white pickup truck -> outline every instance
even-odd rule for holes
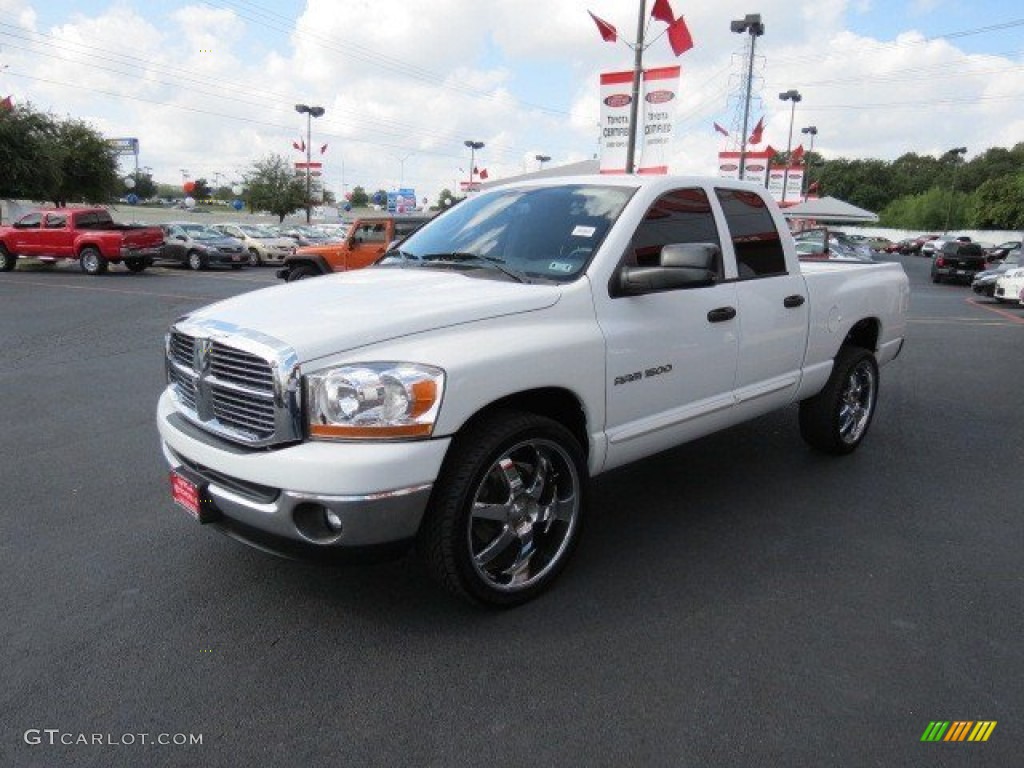
[[[431,573],[452,592],[477,603],[519,604],[547,588],[567,562],[584,522],[589,477],[798,401],[800,433],[813,448],[840,455],[861,444],[875,411],[880,367],[896,358],[904,343],[909,281],[897,263],[801,263],[781,212],[763,191],[743,182],[691,177],[597,177],[553,179],[505,186],[472,197],[430,222],[367,269],[253,292],[195,311],[174,323],[165,339],[168,386],[158,405],[158,424],[175,500],[198,519],[254,546],[284,555],[337,557],[415,545]]]

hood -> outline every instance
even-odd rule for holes
[[[302,362],[416,333],[513,314],[539,310],[556,304],[561,294],[559,286],[547,284],[525,284],[467,276],[464,272],[418,268],[367,269],[313,278],[255,291],[202,308],[188,316],[189,322],[214,324],[218,327],[246,329],[278,339],[293,348]]]

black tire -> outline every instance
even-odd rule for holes
[[[249,266],[258,267],[262,265],[262,260],[258,252],[255,248],[251,248],[248,252]]]
[[[878,368],[873,354],[864,348],[844,345],[836,356],[832,373],[824,388],[819,394],[800,403],[799,420],[802,438],[815,449],[834,455],[843,455],[853,452],[864,439],[871,424],[877,401],[879,378]]]
[[[994,297],[996,303],[1001,304],[1007,303],[1008,300],[1004,299],[1004,298],[992,296]]]
[[[931,281],[936,284],[937,284],[941,283],[941,279],[939,275],[935,274],[934,273],[931,277]]]
[[[4,245],[0,244],[0,272],[8,272],[14,270],[17,262],[17,257],[9,252]]]
[[[288,276],[286,282],[293,282],[312,277],[316,277],[321,275],[320,271],[314,267],[309,265],[300,265],[289,270]]]
[[[142,273],[149,265],[145,259],[138,259],[134,258],[132,259],[127,259],[123,262],[128,270],[133,273]]]
[[[578,542],[586,504],[587,464],[578,440],[565,427],[550,419],[521,411],[499,410],[469,424],[454,439],[439,476],[417,540],[418,553],[433,577],[456,596],[474,603],[505,608],[524,603],[547,589],[565,566]]]
[[[207,268],[207,261],[205,256],[196,251],[189,251],[186,257],[187,266],[194,271],[199,271]]]
[[[99,250],[91,246],[87,246],[81,250],[79,258],[80,264],[82,271],[89,275],[95,276],[104,274],[107,270],[109,265],[107,260],[103,257]]]
[[[232,264],[230,265],[232,269],[237,271],[242,269],[244,265],[242,264]]]

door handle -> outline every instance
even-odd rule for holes
[[[707,317],[708,321],[714,323],[727,321],[733,319],[737,313],[735,307],[727,306],[714,309],[708,312]]]
[[[783,303],[786,308],[795,308],[805,304],[805,297],[801,295],[791,295],[784,299]]]

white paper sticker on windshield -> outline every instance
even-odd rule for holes
[[[572,232],[570,236],[581,237],[593,237],[596,231],[596,227],[591,226],[577,225]]]
[[[554,271],[568,273],[573,271],[574,265],[570,263],[551,261],[548,267],[549,271]]]

